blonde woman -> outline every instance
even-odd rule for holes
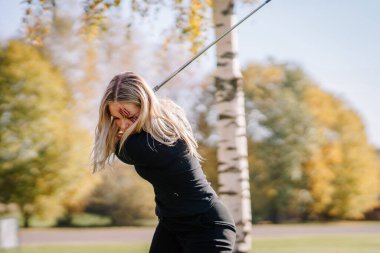
[[[171,101],[159,99],[141,77],[131,72],[115,75],[108,86],[102,99],[99,112],[99,120],[96,130],[94,152],[94,172],[103,169],[111,156],[115,154],[122,162],[134,165],[137,173],[152,184],[154,189],[156,206],[155,212],[159,221],[150,246],[150,253],[175,253],[180,252],[193,253],[232,252],[236,236],[236,228],[232,216],[220,200],[203,173],[200,163],[201,157],[197,151],[197,144],[188,121],[182,109]]]

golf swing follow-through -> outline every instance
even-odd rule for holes
[[[179,252],[194,253],[229,252],[233,251],[236,238],[236,227],[232,216],[208,182],[203,172],[200,162],[202,158],[197,150],[198,145],[183,109],[170,100],[158,98],[155,94],[161,87],[203,53],[246,19],[270,1],[262,4],[215,41],[208,46],[175,72],[163,82],[152,89],[140,76],[132,72],[126,72],[115,76],[110,82],[102,98],[99,110],[99,119],[95,133],[95,143],[93,151],[93,161],[94,171],[104,169],[110,158],[115,155],[124,163],[134,165],[137,173],[152,184],[155,194],[156,207],[155,212],[159,220],[152,241],[149,253],[175,253]]]

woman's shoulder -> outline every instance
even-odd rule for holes
[[[178,140],[172,145],[168,145],[159,141],[155,139],[152,135],[145,131],[141,131],[128,136],[121,149],[122,156],[128,157],[134,161],[134,164],[139,164],[143,165],[154,164],[158,165],[163,164],[175,157],[183,155],[186,151],[186,147],[184,141]]]
[[[182,139],[178,139],[171,144],[164,143],[166,142],[162,140],[158,140],[160,139],[153,136],[155,135],[144,130],[142,130],[139,132],[134,133],[127,137],[126,142],[128,142],[128,144],[137,142],[147,144],[153,144],[169,146],[174,146],[178,144],[179,143],[183,143],[183,141]]]
[[[129,135],[125,141],[125,145],[145,145],[151,143],[158,143],[160,142],[155,139],[154,139],[152,135],[149,133],[143,130],[139,131],[141,132],[132,133],[134,134]]]
[[[146,151],[150,151],[157,152],[160,150],[164,150],[173,148],[173,147],[178,145],[181,141],[176,141],[174,144],[170,145],[160,141],[155,138],[152,134],[147,132],[147,131],[142,130],[139,132],[137,132],[130,135],[126,139],[123,144],[123,148],[130,150],[142,152]]]
[[[130,140],[137,141],[143,138],[143,137],[147,137],[149,135],[146,131],[142,130],[140,132],[136,132],[131,134],[127,137],[126,141],[132,141]]]

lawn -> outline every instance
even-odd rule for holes
[[[293,236],[277,238],[254,238],[252,252],[257,253],[378,253],[380,248],[379,233],[374,235],[315,235],[299,236],[297,237]]]
[[[252,253],[378,253],[380,248],[379,234],[372,235],[314,235],[278,237],[258,237],[253,239],[253,246]],[[103,244],[81,245],[28,246],[21,247],[20,253],[105,253],[123,253],[127,252],[136,253],[144,253],[148,252],[149,246],[148,244],[141,244],[136,243],[132,244]],[[8,253],[18,252],[17,250],[7,250],[1,252]]]

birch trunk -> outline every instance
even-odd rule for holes
[[[242,76],[239,64],[237,51],[237,35],[235,31],[232,32],[216,44],[217,60],[217,68],[215,76],[215,81],[216,91],[215,96],[216,104],[219,116],[218,123],[218,130],[219,138],[217,154],[218,164],[218,179],[219,195],[221,199],[228,207],[232,213],[237,227],[237,237],[234,252],[249,252],[251,248],[251,230],[252,224],[249,182],[249,175],[247,155],[246,123],[245,119],[244,98],[242,83]],[[215,28],[216,37],[220,36],[228,29],[233,26],[235,21],[234,10],[234,0],[213,0],[213,17]]]

